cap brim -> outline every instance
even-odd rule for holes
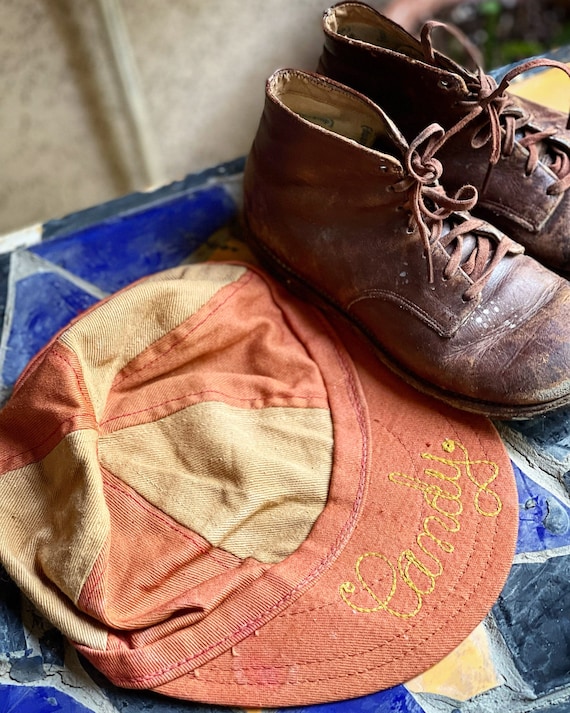
[[[111,632],[106,651],[77,646],[93,663],[120,686],[151,689],[183,699],[240,706],[276,706],[303,705],[359,696],[404,682],[432,666],[458,645],[485,617],[505,582],[514,552],[518,521],[516,489],[510,461],[490,420],[453,409],[413,390],[381,365],[369,344],[341,319],[327,318],[297,300],[257,270],[253,282],[279,306],[292,330],[319,367],[326,386],[332,418],[334,438],[333,468],[327,504],[303,544],[293,553],[217,603],[216,607],[192,626],[175,628],[139,649],[129,647],[119,632]]]

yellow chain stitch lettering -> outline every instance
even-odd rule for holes
[[[422,458],[451,468],[452,474],[447,474],[435,468],[424,468],[424,475],[441,483],[427,482],[400,472],[392,472],[387,476],[392,483],[421,491],[426,502],[437,514],[428,516],[424,519],[422,529],[416,537],[417,546],[431,562],[435,572],[410,549],[403,550],[398,558],[397,567],[382,553],[370,551],[359,556],[355,564],[355,574],[361,588],[375,602],[375,606],[368,607],[355,604],[350,598],[358,588],[352,581],[346,581],[339,586],[339,593],[342,599],[351,609],[363,613],[373,613],[381,610],[399,618],[407,619],[416,616],[422,608],[424,598],[435,590],[437,578],[444,572],[444,565],[437,552],[449,554],[455,550],[452,543],[436,534],[434,525],[442,530],[442,534],[455,534],[461,530],[459,518],[463,512],[462,493],[459,481],[463,472],[476,487],[473,503],[476,512],[485,517],[497,517],[503,507],[499,495],[489,487],[498,476],[499,469],[496,463],[486,460],[471,460],[465,447],[459,442],[448,439],[442,443],[442,450],[451,455],[458,447],[465,457],[457,460],[427,453],[420,454]],[[386,598],[379,597],[361,573],[361,565],[367,558],[374,558],[388,565],[391,582]],[[389,605],[397,591],[398,577],[412,595],[412,606],[409,611],[401,611]],[[490,467],[491,476],[480,483],[472,469],[476,466]],[[480,505],[480,499],[483,494],[491,499],[494,508],[486,510]],[[422,588],[412,577],[414,571],[426,580]]]
[[[393,615],[400,618],[410,618],[416,615],[419,611],[422,605],[421,594],[417,591],[417,606],[410,612],[404,613],[391,609],[388,605],[396,591],[397,581],[396,569],[389,559],[380,553],[372,552],[367,552],[358,558],[355,565],[355,569],[356,575],[362,587],[378,605],[374,607],[364,607],[358,606],[349,600],[349,595],[353,594],[356,590],[356,586],[351,582],[346,582],[341,585],[339,589],[341,598],[351,608],[356,611],[364,613],[370,613],[384,610]],[[373,557],[384,561],[391,570],[392,580],[390,591],[383,601],[379,598],[367,583],[360,573],[360,565],[367,557]]]
[[[464,465],[466,474],[473,484],[478,488],[474,499],[474,505],[477,512],[486,517],[496,517],[502,511],[502,502],[496,492],[487,487],[498,478],[499,469],[498,465],[492,461],[479,459],[475,460],[470,460],[467,450],[460,442],[454,441],[449,439],[442,444],[442,448],[451,454],[457,446],[465,455],[465,460],[458,460],[454,461],[426,454],[421,457],[437,460],[448,465],[455,464],[457,468]],[[491,476],[483,482],[478,481],[473,472],[473,466],[488,466],[491,470]],[[494,503],[494,509],[490,510],[484,510],[480,505],[480,498],[482,494],[489,496]]]

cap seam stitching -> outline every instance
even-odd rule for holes
[[[149,412],[154,409],[186,399],[193,396],[201,396],[207,394],[214,394],[226,397],[231,400],[243,402],[260,401],[266,402],[266,399],[258,395],[254,395],[247,397],[237,397],[225,392],[212,389],[208,389],[201,391],[193,392],[171,399],[154,404],[146,408],[135,411],[126,412],[100,422],[101,426],[106,425],[122,418]],[[327,404],[326,397],[311,394],[307,395],[292,394],[278,397],[285,400],[286,399],[319,400]],[[186,408],[190,408],[193,404],[189,404]]]
[[[328,552],[314,569],[300,582],[261,614],[243,624],[232,632],[215,643],[173,664],[147,675],[117,679],[134,683],[141,683],[160,677],[181,667],[224,644],[254,625],[261,625],[269,614],[278,609],[309,583],[318,577],[327,566],[334,553],[338,552],[348,539],[353,530],[362,501],[366,482],[366,464],[368,460],[368,439],[362,406],[356,398],[356,386],[354,378],[338,348],[337,344],[333,342],[338,363],[348,382],[349,399],[352,403],[362,436],[362,448],[360,460],[360,481],[351,514]],[[323,318],[319,315],[320,320],[328,331],[330,330]],[[252,631],[257,627],[253,626]]]
[[[89,417],[93,419],[95,427],[97,423],[94,412],[83,411],[75,414],[59,422],[57,426],[41,441],[26,449],[15,454],[9,458],[8,463],[28,453],[31,453],[49,441],[64,425],[74,421],[83,417]],[[84,399],[90,404],[90,400],[86,395],[78,373],[72,363],[64,356],[54,350],[52,353],[54,357],[65,362],[74,374],[79,390]]]
[[[393,657],[387,662],[351,672],[313,679],[307,678],[303,679],[300,683],[313,683],[341,678],[347,678],[384,667],[388,663],[392,663],[407,657],[412,652],[424,646],[425,642],[429,640],[435,632],[431,631],[418,641],[414,647],[403,652],[397,657]],[[363,654],[369,654],[385,646],[385,642],[381,645],[353,653],[347,653],[342,657],[336,656],[329,658],[312,660],[298,665],[303,666],[308,666],[346,659],[352,659]],[[463,605],[448,618],[441,621],[436,631],[440,631],[444,627],[466,608],[470,602],[465,598]],[[242,670],[253,670],[282,669],[289,668],[289,665],[276,666],[271,664],[270,666],[248,667],[242,667]],[[483,567],[471,591],[477,590],[477,585],[484,579],[487,567]],[[299,678],[295,681],[284,681],[276,682],[272,685],[299,685]],[[234,679],[233,683],[245,686],[259,686],[259,682],[242,682]],[[205,678],[202,673],[199,680],[216,683],[220,678]],[[485,564],[489,563],[492,553],[490,549]],[[228,672],[231,670],[218,668],[219,671]],[[497,523],[495,523],[494,534],[496,536]],[[271,680],[263,683],[271,685]],[[391,641],[400,637],[395,636]],[[225,679],[224,684],[229,685]]]
[[[223,307],[239,291],[249,283],[253,277],[253,272],[245,272],[237,281],[224,286],[216,294],[223,290],[227,289],[231,286],[233,290],[215,308],[202,317],[201,321],[186,330],[166,351],[159,354],[150,361],[145,363],[137,369],[124,374],[127,364],[116,377],[113,384],[115,386],[147,369],[154,364],[157,360],[161,359],[168,354],[182,342],[205,323]],[[171,330],[167,334],[177,330],[191,319],[209,304],[208,300],[198,311],[191,315],[179,325]]]

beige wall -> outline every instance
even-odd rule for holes
[[[144,168],[128,117],[97,0],[0,0],[0,233],[59,216],[147,186]],[[314,69],[322,43],[320,20],[322,12],[330,3],[326,0],[120,0],[121,7],[139,72],[162,178],[167,182],[203,168],[247,153],[261,111],[265,78],[280,65]]]

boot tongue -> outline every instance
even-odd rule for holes
[[[561,179],[565,177],[570,171],[570,149],[562,143],[559,143],[553,138],[547,136],[532,142],[532,151],[536,151],[537,160],[551,169],[556,176]],[[523,143],[536,132],[529,126],[523,126],[515,131],[515,140]]]
[[[472,233],[462,234],[461,257],[461,266],[468,262],[471,256],[478,246],[480,240],[489,240],[491,239],[480,235],[476,235]],[[443,239],[451,230],[453,227],[448,219],[443,222],[441,236]],[[444,248],[450,257],[455,250],[456,249],[457,241],[452,242]],[[492,256],[492,249],[489,253],[489,257],[484,267],[486,268],[488,265]]]
[[[514,243],[504,236],[502,240],[492,227],[481,221],[474,228],[473,232],[466,232],[447,243],[446,237],[457,224],[452,220],[444,221],[439,240],[443,245],[452,263],[459,257],[459,266],[470,278],[474,284],[483,279],[488,278],[498,263],[502,260],[503,256],[509,253],[515,254],[523,251],[522,247]],[[472,217],[468,214],[458,213],[455,219],[461,221],[462,217],[467,221],[472,222]],[[456,256],[459,250],[461,255]]]
[[[538,153],[538,160],[551,169],[558,178],[563,178],[570,172],[570,150],[565,146],[547,138],[537,142],[535,145]],[[520,140],[527,132],[521,131],[517,131],[515,135],[517,140]]]

